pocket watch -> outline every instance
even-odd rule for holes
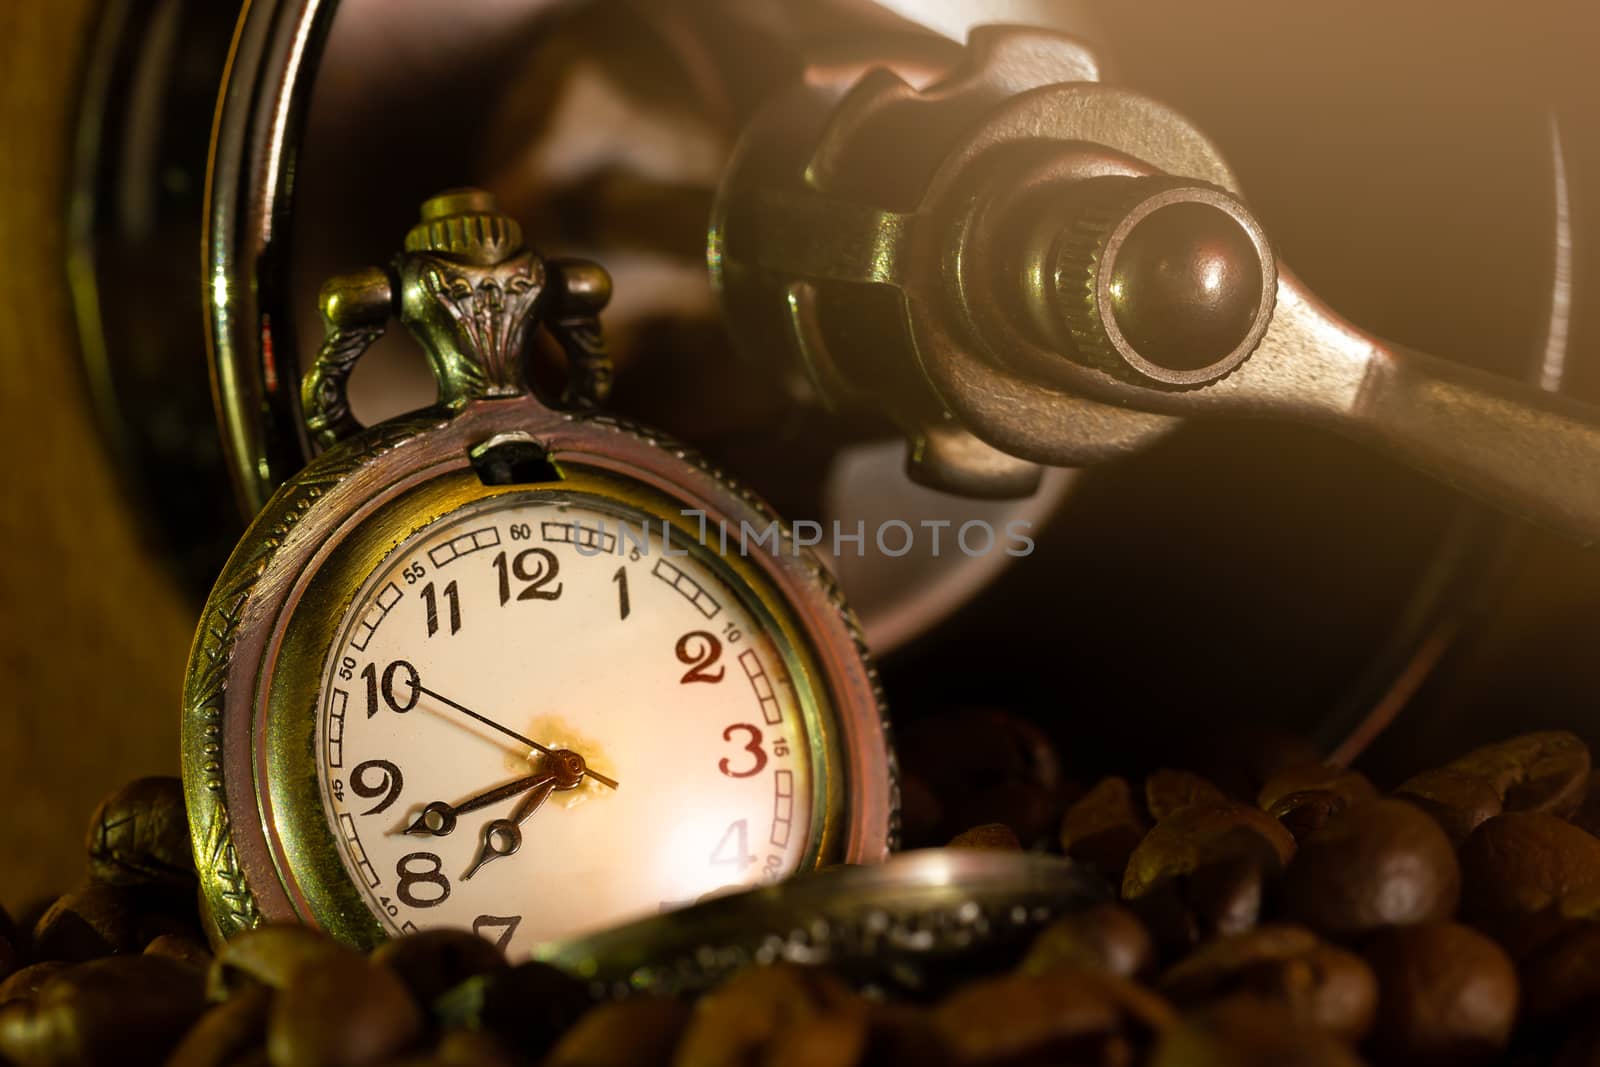
[[[518,956],[541,944],[832,863],[883,860],[896,839],[898,791],[879,684],[853,618],[825,569],[758,500],[683,447],[599,410],[611,376],[597,321],[611,289],[605,270],[587,261],[545,259],[523,245],[520,228],[481,190],[456,190],[429,200],[392,263],[330,280],[320,299],[327,336],[302,390],[306,429],[326,450],[274,494],[234,551],[209,597],[187,668],[182,729],[184,782],[207,922],[216,939],[268,921],[301,921],[365,947],[389,935],[435,926],[468,927]],[[421,344],[440,385],[438,406],[363,429],[346,404],[345,381],[392,313]],[[566,352],[568,383],[560,404],[547,404],[529,386],[523,348],[541,326]]]

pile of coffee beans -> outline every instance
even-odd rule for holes
[[[181,789],[173,779],[141,779],[102,804],[89,830],[89,880],[23,925],[0,918],[0,1058],[18,1065],[164,1063],[185,1067],[243,1064],[543,1064],[552,1067],[914,1064],[1133,1067],[1600,1064],[1600,792],[1585,744],[1563,731],[1532,734],[1482,748],[1383,793],[1357,771],[1327,765],[1297,744],[1259,744],[1240,765],[1204,776],[1179,769],[1072,784],[1040,731],[1005,711],[970,710],[921,723],[904,737],[906,831],[913,844],[1060,851],[1108,879],[1117,899],[1060,917],[999,972],[990,958],[929,1001],[888,1000],[823,969],[782,964],[745,970],[699,998],[598,1001],[589,986],[538,962],[509,963],[492,944],[463,931],[424,931],[363,954],[300,926],[261,927],[211,952],[200,931]]]

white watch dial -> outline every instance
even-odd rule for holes
[[[336,634],[321,689],[316,748],[323,801],[349,875],[391,932],[446,925],[473,929],[519,957],[539,942],[682,906],[718,889],[775,880],[796,870],[809,853],[815,791],[810,742],[781,641],[734,586],[734,571],[640,512],[514,493],[457,510],[410,538],[367,579]]]

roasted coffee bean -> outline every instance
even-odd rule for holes
[[[1070,913],[1050,923],[1035,938],[1019,969],[1022,974],[1038,974],[1061,967],[1102,971],[1123,978],[1132,978],[1148,969],[1154,958],[1154,949],[1150,935],[1138,918],[1125,907],[1107,903]]]
[[[338,957],[360,958],[354,951],[307,927],[290,924],[275,924],[256,928],[237,935],[223,946],[216,956],[208,975],[207,990],[209,998],[220,1000],[248,984],[261,984],[273,989],[284,989],[301,966],[309,962],[320,962]]]
[[[1396,796],[1416,804],[1436,819],[1457,847],[1484,821],[1501,813],[1503,809],[1503,798],[1489,781],[1473,773],[1446,767],[1423,773],[1408,780],[1397,789]]]
[[[1281,1006],[1295,1021],[1317,1027],[1349,1041],[1359,1040],[1372,1025],[1379,990],[1371,970],[1359,956],[1325,942],[1303,926],[1274,925],[1209,942],[1168,970],[1161,978],[1160,989],[1177,1005],[1191,1005],[1245,993]]]
[[[145,943],[138,938],[140,921],[135,899],[125,890],[103,885],[90,885],[60,897],[38,920],[33,933],[33,954],[36,959],[49,960],[85,961],[112,954],[138,951]]]
[[[859,1062],[870,1038],[867,1003],[830,974],[816,969],[781,964],[744,970],[697,1002],[672,1062],[681,1067],[733,1067],[753,1063],[779,1062],[827,1067],[848,1067]]]
[[[961,708],[914,724],[903,730],[899,752],[907,772],[921,778],[931,789],[942,795],[1013,781],[1028,782],[1055,791],[1062,783],[1059,761],[1051,743],[1039,728],[1013,713],[994,707]]]
[[[1591,771],[1584,786],[1584,800],[1570,818],[1572,823],[1592,834],[1600,834],[1600,771]]]
[[[1306,838],[1282,882],[1285,915],[1331,937],[1352,937],[1386,927],[1439,920],[1453,915],[1461,892],[1461,872],[1452,846],[1437,822],[1413,805],[1397,800],[1375,800],[1344,809]]]
[[[420,1004],[430,1005],[440,996],[467,979],[508,969],[509,965],[498,948],[483,938],[465,930],[451,929],[433,929],[386,941],[371,953],[371,960],[387,967],[398,975]]]
[[[1505,811],[1537,811],[1566,817],[1576,811],[1583,800],[1591,763],[1589,749],[1579,737],[1566,731],[1550,731],[1529,734],[1480,748],[1448,764],[1450,768],[1478,775],[1488,781],[1503,798]]]
[[[1237,730],[1218,736],[1207,737],[1209,751],[1195,753],[1205,760],[1205,764],[1195,767],[1233,799],[1256,798],[1268,781],[1301,767],[1317,767],[1323,764],[1323,752],[1303,738],[1281,729],[1260,724],[1253,729]]]
[[[1147,832],[1148,824],[1138,809],[1128,782],[1121,777],[1108,777],[1098,782],[1065,812],[1059,834],[1061,848],[1068,857],[1093,866],[1110,879],[1120,882],[1129,859]]]
[[[1269,884],[1275,882],[1281,872],[1280,862],[1271,848],[1253,836],[1241,838],[1242,846],[1232,854],[1205,862],[1188,875],[1181,893],[1182,902],[1195,918],[1196,928],[1202,938],[1237,934],[1256,927],[1263,913]]]
[[[631,999],[599,1005],[587,1012],[561,1038],[543,1061],[543,1067],[665,1067],[672,1062],[674,1051],[688,1023],[693,1008],[687,1002],[667,997],[636,997]]]
[[[1363,949],[1378,978],[1380,997],[1372,1045],[1384,1061],[1423,1067],[1452,1067],[1497,1062],[1509,1041],[1518,1010],[1518,982],[1514,966],[1501,948],[1483,935],[1451,921],[1395,928],[1379,932]]]
[[[1286,865],[1296,852],[1294,840],[1277,821],[1248,805],[1231,802],[1185,807],[1157,823],[1141,841],[1129,859],[1122,881],[1122,893],[1125,899],[1138,899],[1169,879],[1188,874],[1205,865],[1253,851],[1264,841],[1279,866]]]
[[[167,1061],[167,1067],[226,1067],[256,1050],[265,1050],[267,1030],[274,992],[266,986],[252,985],[242,989],[226,1001],[211,1007],[187,1033]]]
[[[1053,833],[1062,812],[1064,783],[1055,751],[1041,730],[1018,715],[996,708],[964,708],[914,724],[905,731],[900,754],[907,775],[932,796],[913,796],[915,822],[908,827],[908,841],[936,841],[978,824],[1001,822],[1011,827],[1025,844],[1033,844]],[[910,836],[931,816],[938,818],[922,838]]]
[[[953,807],[955,824],[959,826],[974,826],[991,823],[1007,825],[1025,845],[1031,845],[1048,839],[1059,823],[1064,807],[1060,792],[1032,782],[1004,782],[963,795]]]
[[[130,782],[100,804],[90,822],[87,846],[91,876],[96,882],[121,886],[151,886],[190,891],[196,882],[182,784],[176,777],[148,777]]]
[[[1016,974],[975,981],[951,994],[934,1008],[933,1025],[951,1061],[961,1064],[1011,1064],[1019,1062],[1117,1064],[1132,1050],[1148,1047],[1155,1035],[1175,1021],[1171,1009],[1159,996],[1135,984],[1100,971],[1057,968],[1038,974]]]
[[[1226,803],[1229,799],[1220,788],[1200,775],[1181,770],[1163,769],[1150,774],[1144,781],[1145,806],[1151,818],[1158,821],[1181,809],[1201,804]]]
[[[1459,853],[1463,877],[1462,913],[1467,919],[1501,941],[1516,959],[1567,924],[1559,913],[1564,899],[1600,894],[1600,839],[1553,815],[1536,812],[1509,812],[1485,821],[1464,842]]]
[[[469,978],[433,1002],[434,1016],[447,1028],[468,1028],[495,1034],[517,1055],[535,1060],[549,1049],[556,1039],[594,1004],[586,984],[548,964],[530,961],[502,970]]]
[[[1550,940],[1523,961],[1521,967],[1524,994],[1523,1009],[1528,1018],[1539,1021],[1575,1017],[1580,1013],[1587,1016],[1600,1005],[1600,922],[1589,921],[1573,926],[1561,936]]]
[[[1149,1067],[1360,1067],[1362,1061],[1346,1044],[1334,1036],[1299,1023],[1289,1012],[1274,1004],[1248,995],[1239,995],[1214,1003],[1188,1015],[1164,1033],[1149,1061]]]
[[[398,1055],[419,1040],[424,1028],[424,1015],[401,980],[390,970],[355,953],[329,955],[292,969],[288,982],[276,996],[269,1017],[267,1047],[271,1062],[279,1067],[307,1067],[373,1064]]]
[[[1261,789],[1257,798],[1258,806],[1283,824],[1299,842],[1322,826],[1335,814],[1352,805],[1374,799],[1378,793],[1364,775],[1346,768],[1317,764],[1302,764],[1275,775]]]
[[[1377,798],[1377,792],[1368,779],[1358,772],[1345,767],[1319,763],[1315,764],[1299,764],[1279,772],[1267,781],[1257,793],[1257,805],[1270,813],[1284,806],[1289,799],[1300,793],[1333,792],[1346,801],[1346,806]]]
[[[1246,931],[1259,920],[1269,885],[1277,879],[1287,858],[1293,854],[1294,841],[1280,823],[1249,805],[1230,802],[1179,809],[1152,829],[1129,860],[1121,891],[1158,942],[1168,950],[1181,949],[1209,937]]]
[[[138,889],[125,891],[130,894],[136,915],[135,942],[144,946],[159,937],[174,936],[204,942],[205,935],[199,924],[199,917],[195,907],[195,899],[192,895]]]
[[[947,847],[985,850],[1020,851],[1022,847],[1017,834],[1008,826],[997,822],[974,827],[959,834],[949,842]]]
[[[70,961],[53,960],[33,964],[16,971],[0,985],[0,1004],[16,999],[34,997],[47,981],[75,965]]]
[[[432,1061],[441,1067],[517,1067],[520,1061],[500,1039],[492,1035],[473,1030],[458,1029],[447,1032],[441,1037],[432,1057]],[[601,1067],[600,1062],[595,1061],[595,1067]]]
[[[1253,804],[1230,799],[1218,781],[1177,769],[1151,773],[1137,790],[1108,778],[1059,815],[1068,789],[1041,734],[1002,711],[965,711],[923,734],[925,832],[956,847],[1018,849],[1052,825],[1070,856],[1115,875],[1127,901],[1064,915],[1038,934],[1014,973],[991,975],[998,954],[974,954],[966,982],[934,1005],[869,1001],[826,972],[787,965],[746,970],[700,1001],[641,998],[595,1006],[588,984],[540,963],[509,967],[496,947],[462,930],[398,937],[367,957],[302,926],[265,928],[242,935],[210,961],[210,993],[223,1002],[199,1017],[196,971],[208,961],[191,894],[179,893],[155,845],[157,820],[111,814],[171,810],[172,786],[136,782],[103,805],[91,834],[96,881],[55,903],[33,924],[45,961],[0,981],[0,1057],[26,1063],[151,1061],[173,1048],[176,1067],[332,1062],[499,1067],[542,1061],[557,1067],[621,1064],[924,1065],[1093,1063],[1107,1067],[1351,1065],[1350,1043],[1361,1039],[1382,1064],[1530,1063],[1600,1061],[1600,1028],[1588,1023],[1600,999],[1600,842],[1581,828],[1600,811],[1586,749],[1570,734],[1537,734],[1486,748],[1406,783],[1397,799],[1380,800],[1359,773],[1325,766],[1294,745],[1245,761]],[[175,1023],[150,1001],[164,985],[150,967],[188,974],[187,1016]],[[1158,995],[1129,981],[1155,967],[1156,945],[1169,954]],[[1504,948],[1447,918],[1463,892],[1463,913],[1490,930]],[[1510,1043],[1519,997],[1512,959],[1521,960],[1526,1028]],[[94,970],[106,964],[145,969],[140,982]],[[0,914],[0,979],[13,939]],[[113,951],[128,955],[78,965],[70,962]],[[1260,922],[1281,912],[1306,926]],[[1352,938],[1362,955],[1322,938]],[[939,738],[976,741],[940,751]],[[1191,1012],[1177,1021],[1167,999]]]
[[[194,938],[179,934],[163,934],[151,940],[144,949],[144,953],[174,959],[194,966],[203,971],[208,971],[213,962],[213,956],[205,944]]]
[[[186,964],[156,956],[123,956],[80,963],[45,982],[34,998],[14,1000],[0,1009],[0,1056],[23,1067],[64,1064],[160,1064],[187,1028],[205,1009],[202,972]]]
[[[12,975],[20,966],[22,958],[21,953],[12,939],[4,936],[0,936],[0,982]]]
[[[1181,892],[1188,887],[1184,881],[1174,880],[1163,884],[1137,899],[1125,903],[1150,934],[1161,957],[1187,951],[1204,939],[1201,919],[1187,903]]]

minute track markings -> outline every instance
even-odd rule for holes
[[[428,550],[427,555],[435,569],[440,569],[468,554],[500,545],[501,541],[498,526],[489,525],[456,536]]]
[[[740,663],[750,682],[760,705],[764,721],[769,725],[778,725],[783,721],[782,709],[776,697],[770,680],[755,649],[751,648],[741,652],[738,657]]]
[[[714,618],[722,609],[720,603],[710,594],[692,577],[666,559],[658,559],[652,570],[653,575],[671,587],[692,604],[708,620]]]
[[[389,581],[381,590],[373,600],[372,605],[361,619],[349,641],[349,645],[359,651],[365,651],[369,642],[395,605],[404,597],[404,593],[395,582]]]
[[[589,527],[578,521],[564,522],[547,520],[540,523],[541,539],[546,543],[573,545],[583,551],[579,554],[610,556],[616,553],[617,538],[615,534],[606,531],[600,527]]]

